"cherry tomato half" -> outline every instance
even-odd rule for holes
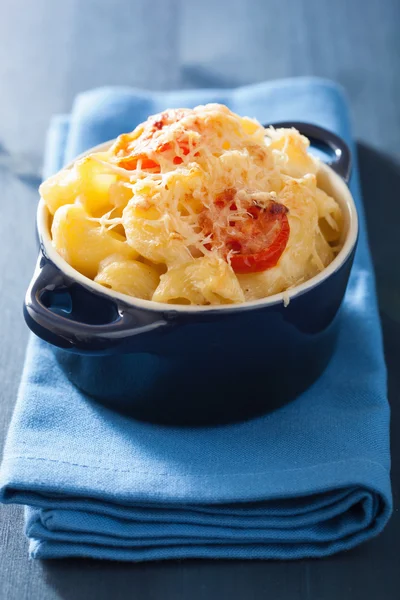
[[[160,153],[172,150],[173,146],[172,142],[159,142],[155,134],[160,131],[166,126],[170,125],[178,121],[191,112],[186,109],[178,109],[165,111],[148,119],[144,126],[142,133],[133,143],[131,149],[126,149],[126,155],[121,157],[118,161],[119,166],[129,170],[136,170],[139,159],[143,170],[152,170],[156,172],[160,172],[160,167],[158,162],[148,157],[149,151]],[[177,143],[183,155],[189,154],[189,142],[182,134]],[[174,156],[172,160],[174,164],[181,164],[184,160],[179,156]]]
[[[225,226],[220,226],[211,232],[212,244],[223,245],[223,252],[226,257],[230,253],[230,262],[234,271],[239,274],[262,272],[275,266],[279,260],[286,247],[290,233],[290,228],[287,215],[288,210],[283,204],[270,200],[266,206],[261,207],[250,200],[245,220],[228,221]],[[236,211],[237,207],[234,198],[235,193],[231,190],[227,190],[216,198],[215,206],[221,210],[228,204],[231,211]],[[205,233],[210,233],[205,226]]]

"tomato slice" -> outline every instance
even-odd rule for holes
[[[279,216],[273,213],[272,219],[269,212],[263,210],[268,216],[263,215],[257,218],[258,223],[257,228],[259,237],[251,241],[259,243],[248,244],[248,242],[243,245],[238,240],[234,239],[232,248],[236,253],[232,254],[231,259],[231,266],[236,273],[241,274],[261,272],[276,266],[280,258],[286,247],[290,232],[289,222],[286,214],[279,213]],[[264,248],[258,250],[262,240],[267,244]]]
[[[192,112],[190,109],[168,109],[168,110],[153,116],[149,118],[145,125],[145,130],[147,130],[150,138],[155,131],[163,129],[166,125],[170,125],[180,120],[184,117],[188,115]]]
[[[288,209],[283,204],[270,200],[267,205],[262,207],[249,200],[249,206],[247,210],[248,217],[243,220],[228,220],[225,226],[219,226],[212,231],[212,244],[223,245],[223,254],[227,257],[230,253],[230,262],[234,271],[239,274],[262,272],[275,266],[278,262],[286,247],[290,233],[290,228],[287,215]],[[231,212],[237,211],[237,207],[234,200],[235,192],[231,190],[227,190],[216,198],[215,206],[221,210],[228,205]],[[209,219],[203,222],[210,223]]]
[[[180,109],[176,110],[168,110],[152,117],[144,124],[143,130],[139,137],[129,144],[129,139],[123,140],[126,145],[122,145],[119,149],[125,153],[125,156],[121,156],[118,161],[119,166],[129,170],[136,170],[139,159],[141,161],[141,168],[145,170],[150,169],[160,172],[160,167],[158,163],[147,156],[150,151],[159,153],[164,152],[171,151],[174,145],[170,142],[159,143],[157,132],[161,131],[164,127],[172,124],[178,121],[191,112],[187,109]],[[183,155],[188,155],[190,150],[188,141],[182,133],[181,139],[178,140],[179,147]],[[182,163],[183,159],[179,156],[172,156],[173,163],[177,165]]]
[[[138,161],[141,160],[141,168],[145,170],[150,169],[156,169],[159,173],[160,168],[158,163],[152,160],[145,154],[135,154],[137,155],[132,155],[120,158],[117,165],[128,170],[135,170],[137,167]]]

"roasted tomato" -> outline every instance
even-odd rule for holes
[[[240,274],[262,272],[275,266],[286,247],[290,232],[290,228],[287,215],[288,208],[272,199],[262,206],[251,200],[250,194],[244,218],[234,219],[238,209],[235,200],[235,190],[229,189],[216,197],[214,209],[208,214],[202,215],[201,224],[206,235],[211,235],[210,247],[218,247],[225,257],[229,257],[232,268],[235,272]]]
[[[152,117],[130,135],[122,135],[114,146],[114,152],[118,158],[117,164],[122,167],[129,170],[135,170],[140,160],[142,170],[152,170],[156,172],[160,172],[160,165],[154,157],[154,153],[163,153],[173,150],[174,145],[170,142],[163,142],[162,132],[163,128],[177,122],[192,112],[187,109],[181,109],[177,110],[168,110]],[[189,142],[184,132],[182,132],[177,141],[180,150],[183,155],[189,154]],[[174,164],[181,164],[184,160],[179,156],[175,155],[171,157]],[[153,154],[151,159],[148,154]]]

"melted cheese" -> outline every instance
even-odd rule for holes
[[[135,273],[142,273],[137,261],[156,266],[163,274],[156,288],[140,289],[140,296],[163,302],[179,301],[195,304],[215,304],[259,298],[287,290],[313,276],[330,263],[338,246],[343,224],[341,211],[336,201],[317,187],[316,176],[319,164],[307,151],[309,141],[294,130],[266,130],[255,120],[239,117],[223,105],[211,104],[205,106],[162,113],[153,117],[130,133],[121,135],[107,152],[97,153],[76,162],[72,169],[61,171],[42,185],[41,193],[57,224],[56,248],[69,261],[72,247],[64,248],[63,241],[72,239],[67,232],[72,223],[63,217],[64,205],[78,204],[80,209],[74,212],[74,228],[78,231],[78,219],[82,220],[79,231],[96,232],[96,240],[110,240],[110,233],[122,240],[132,251],[132,260],[126,252],[124,259],[110,267],[102,263],[98,271],[81,269],[81,262],[74,260],[71,264],[100,283],[119,290],[134,290],[132,283]],[[249,201],[262,208],[271,200],[283,204],[288,210],[290,233],[286,247],[276,266],[260,273],[236,275],[230,266],[232,251],[227,254],[223,244],[213,243],[204,223],[204,214],[217,232],[233,222],[249,219]],[[221,208],[215,200],[228,192],[235,199]],[[73,236],[75,244],[85,246],[87,241],[83,232],[80,240]],[[93,265],[99,265],[98,256],[107,255],[107,248],[101,253],[96,245],[97,255]],[[129,285],[123,286],[124,268]],[[110,246],[110,254],[117,251]]]

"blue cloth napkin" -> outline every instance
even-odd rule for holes
[[[107,410],[72,387],[56,363],[50,346],[34,338],[30,339],[21,386],[4,453],[0,479],[1,501],[26,504],[26,528],[32,558],[79,556],[132,560],[196,557],[227,558],[296,558],[326,555],[355,546],[382,531],[392,511],[389,444],[389,411],[386,395],[386,377],[373,274],[367,242],[356,168],[351,185],[361,216],[361,234],[354,267],[342,312],[342,326],[337,350],[325,373],[309,390],[291,404],[271,414],[240,424],[210,428],[174,428],[141,423]],[[50,130],[46,158],[46,174],[53,172],[82,151],[132,128],[147,116],[170,106],[189,106],[212,101],[226,103],[236,112],[258,118],[262,122],[293,119],[311,121],[335,131],[351,143],[348,109],[341,90],[332,83],[316,79],[298,79],[256,85],[233,90],[202,90],[158,94],[121,88],[101,89],[78,95],[70,116],[55,119]]]

